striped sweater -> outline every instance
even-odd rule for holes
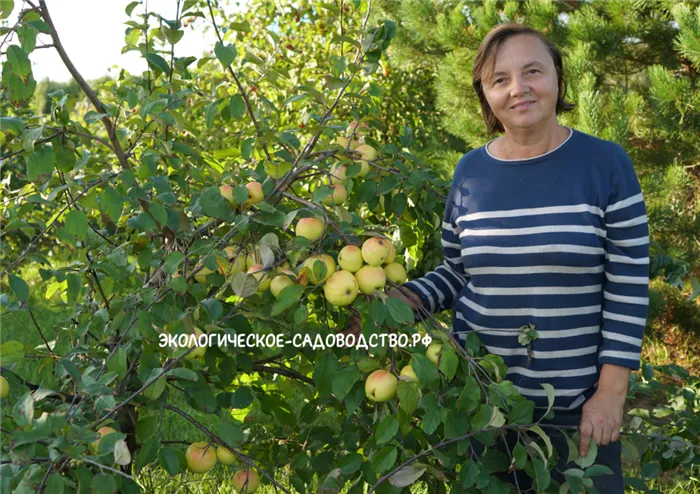
[[[645,203],[633,165],[622,146],[567,127],[571,134],[560,146],[542,155],[528,159],[506,160],[493,157],[485,145],[464,155],[458,163],[444,213],[442,228],[442,252],[445,260],[434,270],[404,284],[418,294],[431,313],[453,308],[452,330],[464,345],[467,332],[476,331],[488,352],[502,357],[509,369],[506,377],[539,409],[547,409],[547,396],[541,383],[550,383],[555,391],[554,409],[578,410],[595,391],[603,363],[639,370],[641,345],[648,311],[649,237]],[[531,343],[531,358],[528,364],[528,349],[517,342],[519,327],[532,323],[539,335]]]

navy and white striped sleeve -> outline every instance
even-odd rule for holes
[[[648,313],[649,269],[649,234],[646,209],[640,185],[631,160],[620,145],[612,172],[610,193],[605,213],[605,221],[607,233],[604,293],[601,330],[602,344],[599,353],[599,363],[616,365],[636,370],[640,368],[642,341]]]
[[[454,220],[456,216],[454,201],[457,186],[455,181],[452,186],[447,198],[445,210],[443,215],[441,239],[441,249],[444,259],[442,263],[434,270],[419,278],[410,281],[402,285],[409,288],[419,296],[425,308],[434,313],[452,308],[468,278],[461,262],[461,248],[459,236],[459,229]]]

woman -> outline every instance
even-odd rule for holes
[[[489,352],[502,356],[509,369],[507,377],[536,406],[535,421],[545,413],[549,404],[542,383],[550,383],[555,390],[554,419],[551,411],[541,423],[580,427],[579,454],[585,455],[592,440],[599,446],[595,463],[608,466],[614,474],[594,477],[596,489],[609,494],[623,493],[620,433],[629,374],[640,367],[640,352],[648,306],[649,239],[645,204],[632,163],[621,146],[558,124],[557,115],[574,107],[564,100],[565,90],[561,54],[540,32],[521,24],[498,25],[484,38],[475,58],[472,82],[481,103],[483,117],[490,133],[505,133],[463,156],[457,166],[443,217],[442,244],[445,260],[436,270],[403,285],[401,293],[395,289],[389,294],[431,312],[454,308],[453,331],[463,343],[467,332],[476,331]],[[578,465],[565,462],[569,455],[567,442],[557,429],[546,428],[560,460],[551,477],[561,484],[566,480],[561,472]],[[531,342],[531,353],[517,341],[519,327],[533,323],[539,336]],[[518,486],[528,488],[532,479],[521,471],[516,471]],[[498,477],[515,483],[515,473],[499,472]],[[518,438],[514,431],[507,437],[510,451]],[[503,441],[499,441],[493,446],[503,450]],[[474,440],[476,450],[485,447]]]

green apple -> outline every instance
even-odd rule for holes
[[[371,237],[364,242],[361,249],[363,258],[366,263],[372,266],[381,266],[388,258],[390,254],[390,243],[387,239],[376,237]]]
[[[219,445],[216,449],[216,455],[219,462],[226,465],[231,465],[235,464],[236,460],[236,456],[229,449]]]
[[[288,173],[291,169],[294,164],[286,162],[274,163],[270,163],[265,160],[264,168],[267,175],[272,178],[277,179],[281,178]]]
[[[397,377],[390,372],[379,368],[371,373],[366,380],[365,385],[365,390],[366,396],[370,401],[379,402],[385,402],[395,397],[398,381]]]
[[[296,274],[292,271],[288,270],[284,270],[279,272],[280,273],[271,280],[270,285],[270,290],[274,297],[277,298],[282,290],[287,286],[295,284]]]
[[[195,473],[204,473],[210,470],[216,464],[217,458],[216,448],[213,446],[209,446],[207,442],[202,441],[193,443],[187,448],[185,456],[188,469]]]
[[[206,352],[207,348],[206,346],[201,346],[191,345],[196,347],[195,349],[184,357],[185,360],[203,359]],[[194,334],[197,339],[204,333],[200,329],[194,328]]]
[[[342,269],[355,273],[357,271],[362,267],[363,261],[362,252],[359,246],[347,245],[341,249],[338,255],[338,263]]]
[[[336,266],[332,256],[325,254],[319,254],[307,258],[302,265],[303,267],[307,268],[306,274],[308,279],[312,284],[317,285],[324,283],[336,270]],[[326,266],[326,275],[321,279],[317,278],[314,272],[314,264],[318,261],[323,262]]]
[[[264,268],[263,264],[254,264],[248,269],[247,273],[253,275],[259,284],[257,292],[262,293],[269,289],[271,281]]]
[[[239,207],[235,200],[234,195],[234,188],[229,185],[222,185],[218,188],[220,189],[220,193],[232,206],[234,208]]]
[[[313,242],[321,238],[325,229],[325,222],[319,219],[311,217],[312,218],[303,218],[298,221],[295,228],[296,236],[307,238],[309,241]]]
[[[0,376],[0,399],[5,398],[9,393],[10,389],[10,385],[6,378],[2,376]]]
[[[397,284],[404,284],[407,280],[407,273],[405,269],[401,264],[396,263],[392,263],[385,266],[384,269],[387,278]]]
[[[426,355],[429,360],[437,366],[439,365],[439,360],[441,352],[442,347],[442,343],[431,343],[428,347],[426,351]]]
[[[380,266],[374,266],[368,265],[360,268],[355,274],[360,291],[365,294],[372,294],[376,290],[382,289],[386,284],[386,274]]]
[[[246,199],[246,204],[256,204],[264,200],[265,196],[262,188],[262,184],[256,181],[246,183],[246,187],[248,190],[249,197],[247,201]]]
[[[242,494],[253,494],[257,490],[260,483],[258,475],[254,470],[240,470],[235,473],[232,480],[232,484],[235,491]]]
[[[342,185],[347,179],[347,167],[344,165],[339,166],[334,164],[330,171],[331,179],[330,177],[331,185],[340,184]]]
[[[399,375],[405,377],[409,380],[419,383],[419,382],[418,378],[413,369],[411,364],[404,366],[401,371]]]
[[[334,272],[324,285],[324,294],[326,298],[332,305],[339,306],[346,306],[352,303],[357,296],[358,290],[358,284],[356,278],[351,272],[344,270]]]
[[[322,201],[324,205],[330,206],[334,204],[339,205],[343,203],[347,198],[347,191],[342,184],[335,184],[330,186],[333,189],[330,195],[326,196]]]

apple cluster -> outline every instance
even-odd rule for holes
[[[222,446],[216,447],[204,441],[189,444],[185,454],[188,469],[192,472],[197,473],[205,473],[212,469],[218,461],[225,465],[234,465],[236,461],[236,456],[229,449]],[[258,474],[253,469],[243,469],[235,472],[232,481],[233,488],[237,493],[251,494],[257,491],[260,483]]]

